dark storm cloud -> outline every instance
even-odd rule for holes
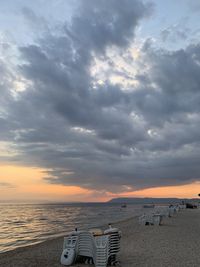
[[[134,40],[134,31],[140,20],[148,17],[152,9],[150,5],[144,5],[141,1],[124,0],[123,4],[119,1],[99,1],[89,0],[82,1],[79,8],[70,23],[64,25],[61,32],[55,34],[49,32],[35,44],[20,48],[22,62],[17,71],[28,81],[27,90],[20,92],[14,98],[7,90],[12,88],[13,77],[8,78],[8,73],[2,65],[2,75],[5,81],[1,88],[4,96],[0,99],[2,108],[0,116],[1,141],[5,138],[14,143],[19,154],[16,159],[24,164],[49,168],[49,176],[45,178],[48,182],[82,186],[88,188],[99,188],[116,192],[127,190],[127,186],[134,189],[156,186],[188,183],[199,179],[200,168],[198,163],[199,153],[199,130],[200,126],[199,113],[200,93],[199,89],[200,81],[200,45],[192,45],[182,50],[170,52],[153,48],[149,42],[144,45],[138,64],[140,68],[137,72],[136,78],[139,83],[125,91],[122,85],[113,85],[107,79],[102,85],[93,85],[95,78],[90,74],[95,58],[107,61],[107,50],[111,48],[118,49],[122,55]],[[124,69],[124,78],[127,74]]]
[[[110,1],[103,0],[101,1],[96,1],[88,0],[86,1],[82,1],[81,8],[81,16],[75,16],[72,21],[73,25],[73,29],[75,33],[78,40],[88,48],[94,49],[96,51],[102,52],[107,46],[111,45],[115,45],[120,47],[125,46],[129,43],[134,33],[134,29],[137,25],[140,19],[145,16],[151,12],[151,5],[145,5],[140,1],[136,1],[124,0],[123,3],[112,0]]]

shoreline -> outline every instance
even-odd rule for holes
[[[121,248],[119,259],[121,263],[120,267],[143,266],[156,267],[163,266],[174,267],[178,266],[185,267],[196,267],[200,266],[200,259],[199,255],[200,247],[200,243],[199,239],[200,233],[200,210],[187,210],[189,209],[178,212],[173,218],[165,218],[162,226],[141,226],[138,222],[138,217],[134,217],[113,223],[113,226],[117,227],[122,231]],[[11,251],[0,253],[0,266],[3,267],[13,266],[18,267],[61,267],[60,260],[60,256],[62,252],[63,238],[63,236],[37,244],[19,248]],[[72,266],[83,266],[88,267],[94,265],[76,264]]]
[[[75,229],[71,229],[71,231],[63,233],[61,233],[56,236],[47,238],[46,240],[36,242],[31,244],[27,244],[23,246],[22,246],[12,249],[6,251],[0,252],[0,258],[1,260],[1,256],[5,254],[15,252],[26,249],[43,244],[43,243],[47,243],[58,239],[64,238],[69,233]],[[124,219],[112,222],[111,221],[111,225],[115,225],[117,224],[124,223],[132,219],[139,218],[140,215],[135,215],[129,218]],[[99,228],[104,229],[108,228],[108,225],[104,224],[93,228]],[[89,230],[91,228],[82,228],[85,230]]]

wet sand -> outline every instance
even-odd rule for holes
[[[121,247],[121,251],[119,258],[122,267],[141,266],[158,267],[171,267],[175,266],[180,267],[200,267],[200,209],[196,209],[194,210],[184,210],[179,212],[174,217],[165,219],[162,226],[140,226],[136,217],[113,225],[117,227],[122,231]],[[63,238],[58,238],[56,239],[47,241],[43,243],[18,249],[0,254],[0,267],[61,267],[60,260],[62,249]],[[88,265],[83,264],[76,264],[75,267],[82,266],[88,267]]]

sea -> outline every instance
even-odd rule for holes
[[[1,253],[21,247],[39,243],[44,241],[64,235],[77,228],[81,230],[99,227],[111,223],[124,220],[139,215],[143,213],[142,205],[130,204],[125,208],[122,208],[120,204],[100,203],[85,203],[77,204],[71,204],[0,204],[0,253]]]

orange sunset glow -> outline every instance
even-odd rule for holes
[[[2,187],[0,188],[1,192],[0,196],[0,200],[12,200],[42,201],[79,201],[83,199],[87,200],[90,191],[77,186],[68,186],[56,185],[45,183],[44,179],[42,179],[46,176],[46,172],[44,169],[24,167],[18,166],[12,166],[9,165],[5,166],[0,166],[0,184],[5,182],[9,184],[6,188]]]
[[[157,187],[134,191],[132,192],[126,192],[115,194],[108,192],[98,193],[94,190],[87,189],[76,186],[68,186],[52,184],[47,183],[43,178],[47,175],[47,171],[44,169],[26,167],[7,165],[3,166],[0,166],[0,183],[4,183],[6,181],[8,185],[5,191],[5,187],[1,187],[0,200],[12,200],[37,202],[40,201],[49,201],[53,202],[60,201],[67,201],[71,202],[76,201],[83,201],[87,202],[92,201],[96,202],[101,201],[107,201],[115,197],[157,197],[159,198],[164,197],[191,198],[195,198],[200,190],[200,182],[196,182],[191,184],[178,186]]]

